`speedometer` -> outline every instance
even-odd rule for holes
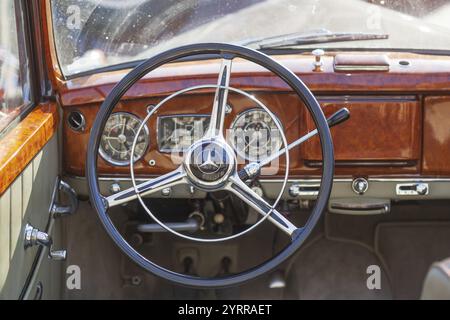
[[[236,152],[243,158],[252,161],[262,160],[280,149],[282,143],[281,136],[276,124],[271,117],[265,110],[259,109],[250,109],[241,113],[234,121],[231,127],[231,143]]]
[[[105,126],[103,134],[101,139],[99,153],[104,160],[111,164],[119,166],[125,166],[130,164],[132,145],[142,121],[136,116],[130,113],[122,112],[112,113]],[[149,134],[147,126],[144,126],[138,137],[135,149],[134,160],[135,161],[139,160],[144,155],[149,143]]]

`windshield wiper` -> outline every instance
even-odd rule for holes
[[[242,45],[250,46],[256,49],[265,49],[300,46],[304,45],[336,42],[370,40],[382,40],[390,38],[388,34],[380,34],[356,32],[330,32],[329,30],[320,30],[315,32],[301,33],[294,33],[265,38],[255,39],[239,43]]]

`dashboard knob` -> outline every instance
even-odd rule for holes
[[[364,178],[357,178],[353,180],[352,185],[352,190],[356,193],[360,195],[364,194],[368,189],[369,185],[367,180]]]
[[[323,71],[322,66],[323,66],[322,57],[325,53],[323,49],[316,49],[312,51],[312,53],[315,57],[314,67],[313,71],[317,72],[321,72]]]
[[[428,185],[423,183],[420,183],[416,185],[416,190],[419,195],[426,195],[428,191]]]
[[[121,191],[121,188],[119,183],[115,182],[113,183],[112,183],[109,189],[109,190],[111,194],[115,194]]]

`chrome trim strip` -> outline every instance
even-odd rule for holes
[[[450,182],[450,178],[429,178],[425,177],[409,178],[381,178],[368,178],[368,182]],[[321,182],[321,179],[315,178],[307,178],[297,179],[293,178],[286,181],[289,183],[314,183]],[[119,181],[131,181],[131,178],[121,177],[107,176],[102,177],[98,177],[100,181],[106,181],[110,182]],[[283,181],[282,179],[259,179],[259,182],[264,183],[279,183]],[[73,179],[84,180],[87,179],[83,176],[80,176],[67,174],[63,176]],[[334,182],[351,182],[354,180],[351,178],[335,178]],[[147,177],[137,178],[136,181],[143,181],[156,176],[149,176]]]
[[[450,178],[432,178],[418,177],[416,178],[369,178],[369,181],[376,182],[450,182]]]
[[[286,181],[289,183],[300,183],[298,184],[305,183],[320,183],[321,181],[322,180],[317,178],[303,179],[297,179],[293,178]],[[283,181],[280,179],[259,179],[258,181],[261,183],[279,183]],[[333,180],[335,181],[333,182],[351,182],[354,180],[350,178],[337,178]]]
[[[374,101],[392,102],[405,101],[419,101],[415,95],[357,95],[345,95],[341,96],[335,95],[329,95],[325,96],[321,95],[316,97],[319,103],[329,103],[348,102],[350,103]]]
[[[335,71],[389,71],[390,67],[389,65],[375,65],[371,66],[365,65],[336,65],[335,63],[334,67]]]
[[[409,160],[403,161],[405,160],[396,161],[398,160],[386,161],[366,161],[362,160],[352,161],[353,160],[347,161],[341,161],[337,160],[334,165],[337,167],[352,167],[356,166],[365,167],[371,166],[369,167],[412,167],[417,165],[417,160]],[[315,168],[322,167],[322,161],[318,160],[305,160],[305,164],[306,166]]]
[[[370,178],[366,179],[370,182],[428,182],[450,182],[450,178],[428,178],[424,177],[410,178]],[[322,179],[313,178],[309,179],[305,178],[303,179],[288,179],[288,182],[299,183],[307,183],[320,182]],[[351,182],[354,180],[351,178],[335,178],[333,182]],[[259,182],[263,183],[277,182],[283,181],[279,179],[260,179]]]

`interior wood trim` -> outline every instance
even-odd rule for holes
[[[430,96],[424,98],[424,107],[423,156],[422,169],[424,174],[429,175],[446,176],[450,176],[450,132],[449,128],[450,110],[450,97],[446,96]]]
[[[51,138],[57,130],[59,119],[58,109],[55,103],[39,105],[24,119],[12,130],[0,140],[0,195],[3,194],[16,178],[26,167],[29,163]]]
[[[335,72],[333,64],[334,52],[328,52],[328,56],[323,59],[323,72],[311,72],[311,66],[314,58],[309,54],[287,55],[277,55],[273,57],[300,77],[310,90],[319,95],[340,95],[344,94],[359,95],[376,94],[383,95],[415,95],[422,93],[450,92],[450,57],[411,54],[403,53],[388,53],[392,66],[390,72],[363,72],[349,73]],[[210,84],[217,80],[217,74],[220,64],[220,60],[197,61],[179,62],[165,65],[149,73],[125,93],[121,100],[132,100],[143,98],[162,97],[193,85]],[[83,76],[61,82],[58,89],[63,107],[86,105],[94,103],[102,103],[117,82],[121,80],[131,69],[126,69]],[[291,88],[280,79],[261,67],[247,61],[237,58],[233,63],[233,74],[230,82],[232,86],[243,90],[254,91],[291,92]],[[399,62],[405,60],[410,61],[410,67],[401,67]]]

